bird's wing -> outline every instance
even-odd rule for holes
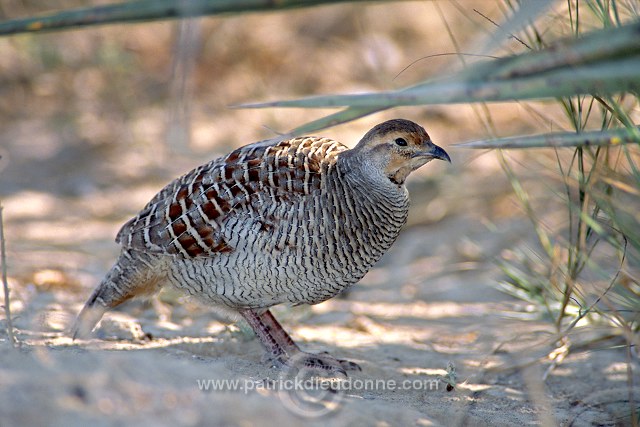
[[[289,203],[297,198],[306,196],[320,190],[322,183],[322,174],[335,164],[336,154],[347,149],[344,145],[326,138],[305,137],[282,141],[272,144],[256,143],[238,149],[225,156],[199,167],[170,183],[153,198],[138,215],[126,223],[117,234],[116,241],[124,247],[154,253],[181,256],[187,258],[210,256],[235,250],[223,239],[225,225],[230,218],[251,212],[256,213],[269,204]]]

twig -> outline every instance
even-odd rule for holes
[[[10,341],[13,347],[16,347],[17,342],[15,338],[13,328],[10,307],[10,301],[7,277],[7,270],[6,257],[4,233],[2,211],[3,213],[3,208],[0,203],[0,256],[2,263],[2,277],[4,292],[4,306],[7,325],[7,333]]]
[[[638,427],[638,421],[636,405],[634,403],[634,396],[633,389],[634,391],[633,380],[633,370],[632,363],[631,346],[631,342],[627,346],[627,364],[627,380],[628,388],[629,404],[631,411],[630,419],[631,419],[633,427]]]
[[[455,56],[466,56],[487,58],[497,59],[501,58],[497,56],[487,55],[469,53],[453,52],[448,53],[444,53],[434,54],[422,57],[415,60],[405,67],[397,74],[393,77],[392,81],[394,81],[403,73],[411,67],[420,61],[436,57],[457,55]]]

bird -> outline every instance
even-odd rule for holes
[[[165,286],[171,286],[232,317],[245,319],[266,351],[266,359],[279,366],[300,365],[345,375],[347,370],[361,369],[355,362],[335,358],[327,353],[314,354],[302,351],[268,309],[279,304],[317,304],[334,297],[361,279],[393,244],[407,220],[409,199],[405,181],[409,174],[434,159],[452,162],[445,150],[434,144],[423,127],[407,119],[393,119],[373,126],[352,149],[330,138],[306,137],[262,141],[247,145],[194,169],[170,183],[154,196],[138,214],[123,225],[115,239],[122,249],[115,263],[87,300],[71,329],[73,339],[88,338],[105,312],[132,298],[152,295]]]

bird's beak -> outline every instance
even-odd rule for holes
[[[451,163],[451,159],[444,149],[434,144],[430,144],[429,149],[415,153],[412,157],[425,157],[435,159],[439,159]]]

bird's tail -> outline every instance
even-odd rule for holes
[[[128,250],[124,250],[114,265],[101,282],[95,289],[79,314],[71,330],[73,339],[88,337],[105,312],[134,297],[151,294],[158,290],[160,276],[157,269],[151,267],[150,259],[145,259],[143,263],[138,258],[148,256]]]

